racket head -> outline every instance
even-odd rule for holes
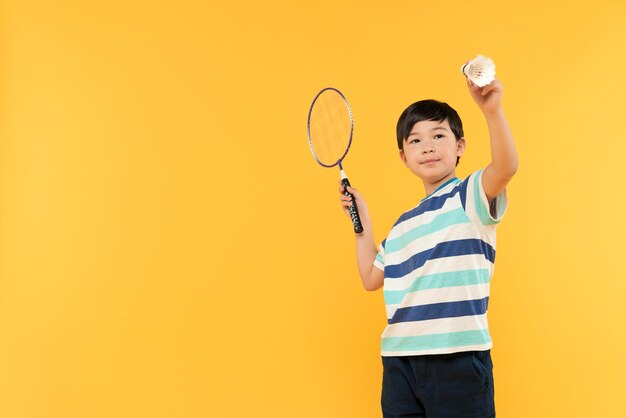
[[[307,127],[310,148],[315,159],[321,165],[329,168],[339,164],[341,167],[341,162],[346,155],[351,145],[354,127],[351,109],[345,97],[337,88],[328,87],[323,89],[317,94],[312,103],[309,111]]]

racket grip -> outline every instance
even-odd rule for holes
[[[358,211],[357,205],[353,195],[347,191],[347,187],[351,186],[347,178],[342,178],[341,183],[344,188],[344,195],[349,196],[352,201],[352,206],[349,207],[349,211],[352,221],[354,228],[354,233],[359,233],[363,232],[363,229]]]

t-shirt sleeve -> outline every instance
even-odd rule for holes
[[[384,271],[384,268],[385,264],[384,260],[385,248],[384,250],[385,241],[384,241],[379,245],[379,250],[373,263],[373,265],[377,268],[382,271]]]
[[[499,194],[496,198],[489,202],[482,186],[482,177],[484,170],[480,170],[473,173],[463,181],[461,192],[461,197],[464,209],[471,220],[476,224],[488,227],[498,225],[502,219],[508,206],[508,199],[506,193],[506,189]]]

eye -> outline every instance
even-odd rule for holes
[[[438,134],[434,136],[434,139],[440,139],[444,137],[444,135],[442,134]]]
[[[421,141],[417,138],[414,139],[409,141],[409,143],[418,143]]]

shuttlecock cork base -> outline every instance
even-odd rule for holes
[[[461,68],[461,72],[474,84],[479,87],[483,87],[491,83],[495,78],[495,64],[491,58],[479,55],[477,57],[464,64]]]

